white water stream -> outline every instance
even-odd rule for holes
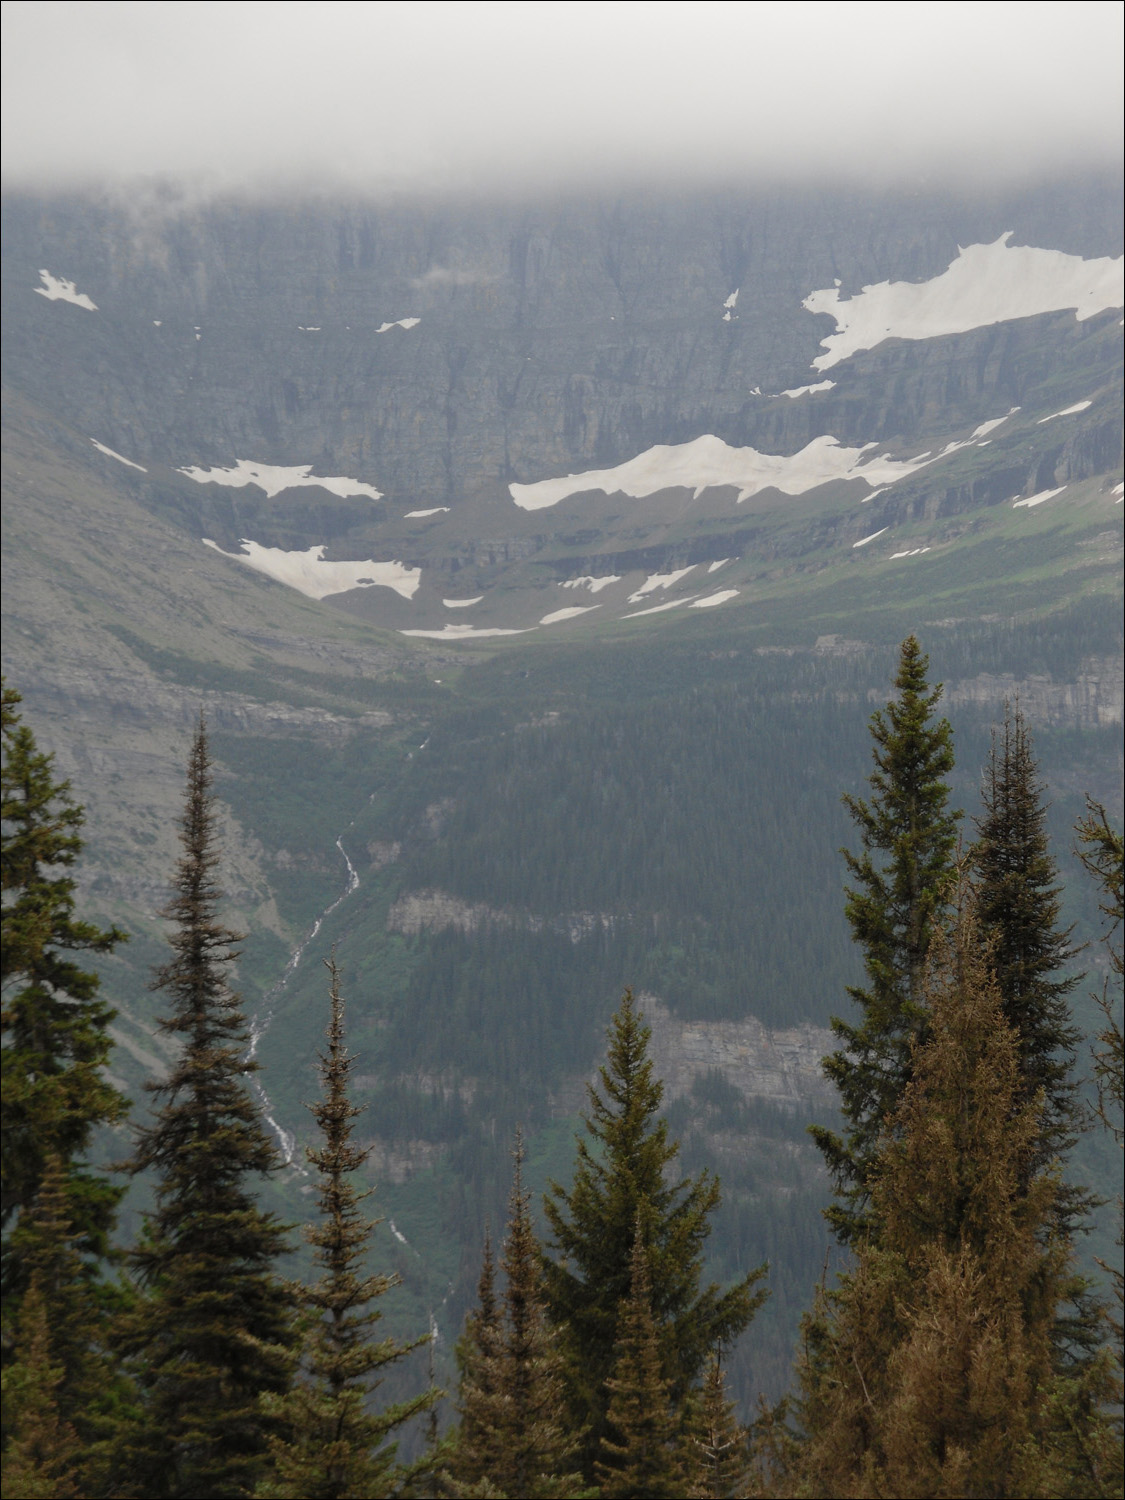
[[[289,961],[280,979],[266,995],[250,1021],[250,1045],[246,1059],[254,1061],[261,1040],[270,1026],[278,1001],[284,993],[305,952],[321,931],[324,921],[349,897],[358,889],[360,883],[358,874],[343,845],[341,836],[335,842],[346,865],[347,883],[345,890],[329,904],[315,920]],[[257,1093],[264,1117],[276,1136],[284,1164],[307,1176],[307,1169],[295,1160],[296,1138],[280,1124],[272,1112],[272,1104],[258,1074],[253,1076],[253,1086]]]

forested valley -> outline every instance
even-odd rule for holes
[[[1052,826],[1032,733],[1017,699],[967,753],[984,771],[975,804],[952,789],[960,757],[926,655],[912,635],[898,648],[889,700],[869,718],[845,662],[828,694],[818,664],[777,658],[794,706],[779,708],[767,657],[754,687],[722,681],[672,716],[658,699],[560,724],[541,715],[498,737],[463,715],[390,791],[370,794],[387,841],[401,844],[396,890],[439,891],[473,916],[419,944],[406,920],[360,962],[346,939],[333,949],[286,1047],[297,1078],[315,1064],[300,1232],[264,1194],[283,1167],[234,969],[243,935],[225,926],[215,755],[223,741],[201,720],[188,756],[187,789],[154,992],[175,1062],[134,1110],[112,1078],[110,955],[129,935],[82,919],[75,880],[84,814],[6,685],[3,712],[3,1069],[4,1487],[6,1496],[372,1496],[1111,1495],[1122,1486],[1120,1254],[1096,1282],[1080,1255],[1096,1194],[1083,1177],[1082,1139],[1121,1139],[1122,835],[1095,796]],[[477,1244],[475,1292],[442,1390],[430,1319],[401,1334],[382,1315],[399,1279],[398,1233],[360,1175],[380,1133],[441,1141]],[[746,1007],[771,1027],[837,1014],[819,1121],[749,1102],[716,1070],[671,1101],[654,1058],[654,987],[678,1018],[724,1020]],[[764,1199],[737,1164],[764,1123],[775,1146],[811,1127],[831,1185],[832,1264],[810,1263],[818,1200],[799,1186]],[[528,1185],[529,1145],[552,1130],[551,1098],[567,1087],[567,1062],[603,1027],[605,987],[620,994],[574,1141],[556,1142],[542,1202]],[[769,813],[797,799],[807,828],[838,827],[847,871],[836,925],[801,931],[802,886],[836,900],[841,874],[792,842],[794,823]],[[1059,839],[1076,845],[1102,949],[1079,958],[1059,872]],[[746,1390],[754,1341],[781,1299],[789,1368],[778,1390]],[[806,693],[823,720],[823,763],[780,756]],[[453,760],[472,760],[477,799],[449,805],[442,782]],[[398,997],[387,1017],[348,1004],[374,981]],[[589,832],[581,871],[552,840],[577,823]],[[725,1143],[721,1181],[698,1149],[700,1119]],[[865,756],[874,770],[839,803],[838,766]],[[488,1133],[470,1130],[461,1081],[483,1077],[471,1100]],[[144,1209],[118,1215],[129,1181],[145,1187]],[[111,1172],[92,1145],[128,1142]],[[709,1233],[726,1210],[722,1256],[707,1255]],[[455,1086],[421,1091],[423,1065]],[[377,1047],[381,1082],[356,1072]],[[410,837],[428,818],[446,837]],[[268,773],[246,795],[270,796]]]

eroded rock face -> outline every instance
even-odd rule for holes
[[[668,1102],[690,1092],[697,1078],[717,1071],[746,1099],[803,1107],[814,1101],[832,1101],[834,1092],[821,1073],[821,1059],[834,1048],[834,1038],[827,1028],[804,1025],[790,1029],[769,1029],[752,1015],[738,1020],[680,1020],[658,998],[646,994],[638,996],[638,1007],[653,1030],[650,1051],[656,1076],[663,1078]]]
[[[950,706],[973,705],[992,708],[1007,702],[1018,704],[1029,723],[1088,729],[1122,724],[1125,698],[1125,663],[1121,657],[1086,658],[1075,682],[1059,682],[1045,675],[1034,675],[1018,678],[1013,674],[980,674],[972,679],[961,679],[947,686],[945,697]]]

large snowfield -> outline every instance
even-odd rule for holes
[[[691,488],[697,498],[708,488],[730,486],[737,488],[739,504],[764,489],[773,488],[790,495],[799,495],[835,480],[862,479],[872,488],[893,483],[965,444],[948,444],[941,454],[927,453],[912,459],[896,459],[873,451],[879,446],[873,442],[858,448],[843,447],[833,435],[819,436],[793,456],[765,454],[751,447],[733,448],[714,435],[706,434],[682,445],[658,445],[611,469],[589,471],[528,484],[510,483],[509,491],[516,504],[529,512],[550,507],[575,494],[593,491],[643,498],[673,487]]]
[[[826,352],[813,360],[813,368],[823,371],[890,338],[920,340],[961,332],[1009,320],[1073,309],[1079,321],[1125,304],[1125,257],[1086,259],[1059,251],[1009,244],[1010,230],[992,243],[964,247],[944,273],[926,282],[883,282],[866,286],[854,297],[841,299],[839,286],[812,291],[802,304],[811,313],[826,313],[836,321],[837,332],[820,341]]]

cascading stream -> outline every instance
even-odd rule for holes
[[[344,891],[332,901],[316,919],[291,957],[279,981],[268,991],[261,1004],[250,1020],[250,1046],[246,1055],[249,1062],[255,1059],[260,1042],[271,1024],[278,1000],[283,995],[305,952],[321,931],[324,923],[360,886],[359,876],[343,845],[341,835],[335,842],[347,868],[347,885]],[[296,1137],[281,1125],[272,1113],[272,1103],[259,1077],[255,1075],[253,1082],[265,1120],[276,1135],[283,1162],[303,1175],[307,1175],[307,1169],[295,1161]]]

